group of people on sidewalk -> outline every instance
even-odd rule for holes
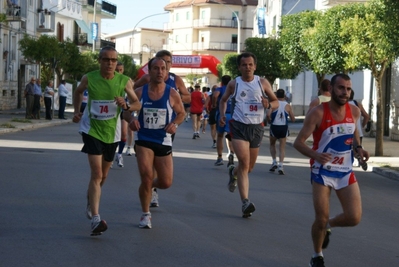
[[[114,159],[117,146],[121,139],[121,118],[126,121],[129,128],[135,132],[135,149],[141,182],[139,191],[142,213],[139,224],[140,228],[152,228],[152,221],[150,207],[158,207],[158,194],[156,190],[169,188],[173,181],[172,143],[179,125],[185,120],[185,109],[182,102],[194,104],[195,92],[190,95],[179,76],[169,72],[173,56],[167,51],[160,51],[148,63],[148,73],[135,83],[128,77],[116,71],[118,56],[117,51],[111,47],[103,47],[99,55],[100,70],[87,73],[75,91],[74,98],[74,122],[80,122],[80,131],[84,144],[81,152],[88,154],[91,175],[87,193],[87,204],[86,215],[91,221],[91,235],[99,235],[108,229],[107,223],[100,218],[99,207],[102,188]],[[331,95],[331,100],[316,106],[306,116],[303,127],[295,141],[294,147],[304,155],[310,158],[312,191],[316,216],[312,228],[312,238],[315,249],[309,266],[323,267],[324,263],[322,249],[327,247],[332,227],[353,226],[359,223],[361,216],[361,205],[359,188],[352,168],[353,154],[353,146],[360,162],[367,162],[369,155],[362,147],[356,124],[360,116],[359,108],[348,103],[352,89],[350,78],[344,74],[336,74],[327,88]],[[239,163],[229,162],[227,188],[232,193],[238,188],[241,203],[242,217],[249,218],[255,210],[255,204],[249,199],[249,174],[253,169],[257,159],[264,132],[264,113],[268,110],[267,117],[272,123],[270,136],[271,144],[275,145],[276,140],[287,137],[288,131],[286,122],[288,117],[294,120],[292,109],[286,102],[283,90],[277,90],[275,95],[268,80],[255,75],[257,59],[255,55],[249,52],[243,52],[237,56],[237,66],[241,76],[232,79],[228,75],[222,77],[222,86],[214,90],[211,107],[216,110],[215,115],[217,126],[217,149],[218,157],[215,165],[219,165],[222,151],[223,135],[227,132],[230,146]],[[344,211],[333,218],[329,216],[329,199],[331,190],[335,190]],[[276,159],[276,149],[271,147],[273,162],[270,170],[285,174],[282,167],[284,152],[280,150],[280,163]],[[84,90],[88,90],[89,98],[83,114],[80,110]],[[304,142],[313,133],[314,143],[312,149]],[[196,121],[197,113],[191,111],[191,118]],[[203,105],[205,100],[198,94]],[[284,142],[280,142],[280,149],[284,146]]]
[[[49,80],[47,84],[43,93],[41,85],[41,79],[37,78],[31,77],[30,82],[25,86],[24,95],[26,102],[26,112],[25,119],[40,119],[41,103],[43,97],[45,108],[45,120],[52,120],[52,106],[54,95],[53,81]],[[58,119],[67,119],[64,115],[68,93],[66,86],[65,88],[66,81],[62,79],[58,89],[59,93],[59,102]]]

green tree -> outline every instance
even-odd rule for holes
[[[245,44],[245,50],[254,54],[257,58],[257,65],[256,69],[255,74],[266,78],[272,85],[277,78],[284,79],[294,79],[298,75],[301,70],[300,65],[291,65],[289,61],[282,55],[281,50],[282,46],[278,39],[272,38],[259,38],[255,37],[246,39]]]
[[[287,15],[282,17],[282,22],[279,29],[279,40],[281,44],[281,53],[285,59],[287,59],[290,65],[296,66],[304,71],[306,70],[313,71],[316,75],[319,87],[321,82],[325,78],[325,73],[319,73],[317,68],[313,68],[312,62],[308,54],[308,50],[305,49],[302,44],[303,38],[304,33],[309,29],[314,27],[316,22],[322,15],[322,11],[304,11],[306,12],[295,13],[297,14]]]
[[[123,63],[124,67],[124,74],[128,76],[132,79],[134,79],[137,75],[137,71],[138,73],[139,66],[136,66],[132,60],[131,56],[123,54],[119,54],[118,56],[118,60]]]
[[[55,36],[42,35],[37,39],[26,34],[19,42],[21,51],[25,58],[31,61],[36,62],[40,65],[41,71],[45,78],[42,83],[46,83],[51,79],[53,79],[54,70],[57,76],[60,81],[66,73],[70,74],[74,78],[77,76],[84,63],[80,55],[79,49],[68,39],[60,43]]]
[[[238,76],[240,76],[240,72],[238,71],[237,60],[238,54],[236,53],[228,53],[224,56],[222,64],[223,75],[228,75],[232,77],[232,79],[233,79]]]
[[[190,73],[186,75],[185,78],[187,82],[188,83],[192,86],[193,86],[195,82],[199,79],[201,79],[202,76],[198,74]]]
[[[377,105],[376,110],[377,114],[376,133],[375,156],[383,156],[383,133],[385,118],[384,110],[385,102],[385,92],[382,88],[383,80],[383,76],[387,68],[393,61],[399,57],[399,5],[389,1],[377,0],[373,0],[365,5],[359,5],[359,9],[363,10],[356,15],[346,19],[341,22],[341,26],[340,37],[347,42],[342,48],[346,55],[345,60],[345,69],[354,69],[359,66],[363,66],[371,70],[372,75],[375,79],[377,88]]]
[[[362,69],[362,66],[353,66],[349,68],[346,64],[347,52],[342,49],[346,41],[346,40],[340,37],[341,22],[358,14],[361,10],[360,4],[348,4],[344,5],[338,5],[329,9],[314,22],[314,27],[311,27],[305,30],[299,44],[307,54],[310,60],[311,68],[315,73],[323,74],[342,73],[340,72],[347,73],[353,71]]]

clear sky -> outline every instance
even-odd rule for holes
[[[164,7],[169,4],[170,0],[143,0],[139,1],[135,0],[110,0],[108,1],[116,5],[117,5],[117,14],[115,19],[103,19],[101,23],[102,33],[110,34],[130,29],[133,29],[135,25],[139,22],[136,28],[144,27],[151,28],[163,29],[165,23],[167,23],[169,19],[169,14],[153,16],[145,19],[140,22],[139,21],[144,18],[151,15],[165,12]]]

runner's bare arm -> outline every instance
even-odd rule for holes
[[[176,77],[176,81],[175,81],[177,88],[178,89],[181,96],[182,101],[187,104],[191,102],[191,95],[188,91],[181,77],[179,76],[174,76]]]
[[[134,89],[136,89],[143,86],[148,83],[149,83],[150,79],[150,76],[148,74],[144,74],[141,78],[136,81],[135,82],[133,88]]]
[[[126,85],[125,90],[126,93],[128,98],[130,107],[129,110],[130,112],[135,111],[139,111],[141,108],[141,104],[133,88],[133,81],[130,79],[129,79]]]
[[[87,88],[88,84],[88,80],[86,75],[84,75],[81,80],[81,82],[75,90],[73,99],[74,113],[73,122],[79,122],[81,118],[82,114],[80,111],[81,104],[83,99],[83,93]]]

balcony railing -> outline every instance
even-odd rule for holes
[[[197,28],[195,29],[202,28],[214,27],[223,28],[237,28],[238,26],[237,20],[233,19],[225,19],[221,18],[219,19],[198,19],[191,21],[181,21],[169,23],[164,26],[165,30],[169,30],[183,28]],[[243,28],[245,28],[242,20],[240,20],[242,29]]]
[[[25,1],[19,1],[21,2],[20,5],[11,4],[7,4],[6,8],[5,9],[6,21],[26,21],[27,15],[27,2]]]
[[[368,0],[321,0],[321,4],[327,6],[331,6],[340,4],[351,3],[362,3],[370,1]]]
[[[117,6],[114,4],[110,2],[102,0],[103,1],[96,0],[83,0],[82,3],[83,7],[86,7],[89,11],[91,14],[94,10],[94,5],[95,1],[97,1],[97,3],[96,8],[97,6],[96,12],[100,12],[97,14],[106,16],[112,18],[113,18],[116,16],[117,12]]]

